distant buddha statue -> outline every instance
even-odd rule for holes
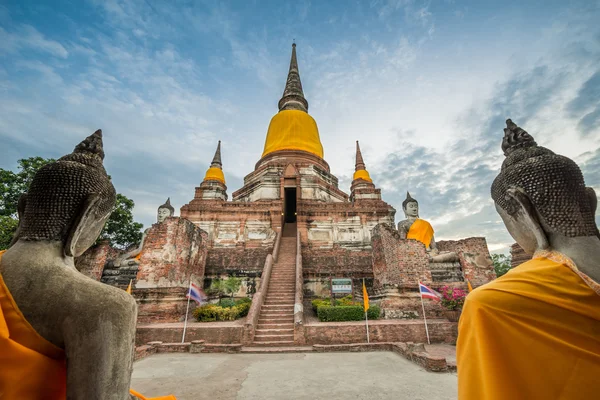
[[[144,232],[141,240],[139,245],[134,249],[124,254],[120,259],[121,261],[117,264],[122,267],[126,267],[136,265],[138,265],[142,254],[142,251],[147,234],[150,228],[147,228]],[[166,202],[158,208],[157,217],[157,223],[159,224],[163,222],[167,217],[172,217],[174,214],[174,209],[170,203],[170,198],[168,198]]]
[[[429,222],[419,218],[419,208],[417,200],[411,197],[408,191],[407,196],[402,204],[406,219],[398,222],[398,231],[402,239],[412,239],[417,240],[424,244],[432,262],[454,262],[458,261],[458,257],[456,253],[452,252],[439,252],[434,239],[434,232],[433,228]]]
[[[502,149],[506,157],[491,187],[491,193],[496,209],[510,234],[532,259],[512,269],[502,276],[474,290],[467,296],[459,323],[457,345],[458,399],[580,399],[597,398],[600,391],[598,376],[600,369],[600,236],[596,222],[597,197],[593,188],[586,187],[581,170],[573,160],[537,145],[533,137],[509,119],[505,128]]]
[[[90,279],[77,271],[73,260],[93,244],[99,235],[115,204],[116,192],[103,166],[102,133],[98,130],[77,146],[72,153],[44,166],[35,174],[28,192],[21,197],[18,204],[19,225],[9,249],[0,255],[0,397],[7,399],[127,399],[132,370],[137,309],[133,297],[124,291]]]

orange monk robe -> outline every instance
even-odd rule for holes
[[[430,223],[425,220],[420,219],[416,219],[411,226],[407,234],[407,239],[414,239],[422,242],[428,249],[430,245],[434,234],[434,231]]]
[[[600,285],[578,271],[572,261],[558,252],[545,252],[522,264],[496,280],[476,289],[467,296],[460,321],[457,348],[457,359],[459,400],[540,399],[587,399],[598,398],[600,391]]]
[[[45,339],[27,322],[11,295],[0,274],[0,400],[66,400],[66,364],[64,350],[56,346]],[[168,396],[152,398],[145,398],[132,390],[131,393],[145,400],[176,400],[174,396]],[[0,263],[2,258],[4,251],[0,251]]]

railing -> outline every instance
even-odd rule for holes
[[[294,344],[305,344],[305,338],[303,322],[304,322],[303,313],[303,277],[302,264],[301,243],[299,230],[297,228],[297,243],[296,266],[295,294],[294,313]]]
[[[261,308],[264,302],[264,298],[267,292],[273,266],[279,253],[279,248],[283,231],[281,228],[277,235],[274,246],[273,253],[267,255],[261,277],[258,290],[253,297],[251,306],[247,316],[244,326],[242,341],[242,345],[249,345],[253,342],[256,327],[260,313]]]

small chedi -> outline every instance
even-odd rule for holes
[[[600,366],[600,270],[600,235],[595,222],[597,199],[594,189],[586,186],[582,172],[574,161],[538,145],[532,136],[508,119],[501,147],[505,156],[500,172],[492,184],[491,193],[496,208],[508,231],[524,252],[533,257],[496,280],[474,291],[467,297],[461,318],[457,349],[459,398],[486,398],[495,399],[518,398],[596,398],[600,388],[596,372]],[[508,380],[497,379],[498,376],[512,376]],[[534,381],[548,384],[531,385]],[[514,371],[528,371],[525,375]],[[493,377],[487,372],[494,370]]]
[[[18,201],[19,225],[10,248],[0,258],[0,324],[7,335],[0,335],[0,353],[3,357],[0,372],[0,397],[11,399],[93,399],[127,399],[133,362],[136,309],[135,300],[124,291],[90,279],[76,270],[74,260],[93,244],[99,235],[115,204],[116,192],[103,166],[102,132],[98,130],[77,146],[73,152],[41,168],[34,177],[28,192]]]

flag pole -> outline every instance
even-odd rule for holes
[[[182,338],[182,342],[180,343],[184,343],[185,336],[186,332],[188,316],[189,311],[191,288],[191,277],[190,280],[190,284],[188,289],[187,298],[187,306],[186,310],[184,326]]]
[[[428,330],[428,326],[427,324],[424,306],[423,298],[421,290],[420,281],[418,281],[418,287],[421,299],[423,314],[425,325],[427,338],[428,344],[431,344],[430,341]]]
[[[366,309],[365,311],[365,315],[366,327],[367,339],[367,343],[370,343],[369,333],[368,320],[368,313]],[[363,277],[363,288],[365,288],[365,280]],[[365,300],[363,297],[363,304]]]

